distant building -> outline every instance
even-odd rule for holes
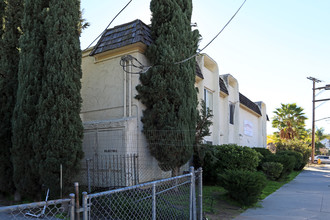
[[[201,72],[200,74],[196,74],[196,86],[199,90],[198,97],[199,100],[204,99],[207,106],[212,110],[214,115],[213,120],[213,125],[211,128],[212,135],[205,138],[205,141],[214,144],[225,144],[232,143],[244,146],[255,147],[261,147],[266,148],[266,141],[267,137],[266,126],[267,121],[266,106],[264,102],[253,102],[241,93],[239,91],[239,85],[237,80],[230,74],[220,75],[217,63],[205,53],[197,57],[197,62]]]
[[[330,149],[330,139],[324,139],[320,141],[327,149]]]
[[[157,162],[150,154],[148,150],[146,140],[142,132],[143,125],[141,119],[144,108],[143,104],[134,98],[137,94],[135,87],[139,84],[139,75],[135,74],[141,70],[135,67],[139,65],[149,66],[150,64],[144,54],[146,47],[152,43],[149,27],[139,20],[124,24],[105,31],[96,46],[83,52],[82,65],[82,87],[81,92],[83,100],[81,113],[81,117],[84,125],[84,132],[83,149],[85,153],[85,159],[93,159],[89,164],[90,169],[99,172],[93,174],[94,185],[101,187],[107,185],[129,185],[161,178],[168,177],[170,173],[161,171],[158,167]],[[266,105],[262,102],[253,102],[239,92],[238,82],[232,75],[228,74],[219,76],[219,69],[215,61],[206,54],[197,56],[196,75],[196,86],[199,90],[198,99],[204,99],[207,105],[213,112],[214,116],[211,136],[205,138],[205,142],[216,144],[234,143],[251,147],[266,147]],[[87,161],[83,159],[83,169],[87,170]]]

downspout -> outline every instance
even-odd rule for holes
[[[123,103],[124,109],[123,113],[123,117],[125,118],[127,114],[126,111],[126,88],[127,72],[126,74],[127,68],[127,63],[129,62],[125,61],[124,60],[125,65],[124,63],[124,68],[123,72],[124,76],[124,88]]]
[[[128,96],[129,107],[128,112],[129,110],[129,115],[127,116],[131,117],[132,115],[132,77],[131,75],[133,74],[128,74],[129,79],[127,80],[129,80],[128,85],[129,83],[128,87],[129,86],[128,90],[129,94],[128,93],[129,98]],[[129,72],[132,73],[132,63],[133,61],[131,60],[126,62],[129,62],[127,63],[131,62],[131,65],[129,65]]]

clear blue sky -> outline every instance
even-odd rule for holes
[[[305,77],[312,76],[323,81],[316,86],[320,87],[330,83],[330,0],[248,0],[239,13],[224,31],[208,48],[203,51],[213,58],[219,65],[220,74],[230,73],[238,80],[240,92],[253,101],[262,101],[266,103],[269,117],[273,118],[273,111],[282,104],[295,103],[304,108],[307,118],[307,128],[311,128],[312,108],[312,82]],[[200,43],[200,48],[204,47],[226,23],[242,3],[244,0],[193,0],[193,15],[192,22],[197,22],[198,28],[203,39]],[[118,12],[127,4],[130,0],[81,0],[81,7],[84,11],[83,16],[91,25],[88,29],[84,30],[81,37],[81,46],[84,50],[105,28]],[[145,24],[150,24],[149,0],[132,0],[129,6],[118,17],[109,28],[140,18]],[[330,117],[330,100],[316,108],[316,119]],[[317,129],[323,127],[326,133],[330,133],[330,119],[316,122]],[[321,99],[330,98],[330,90],[321,92],[316,98]],[[274,132],[269,121],[267,128],[267,134]]]

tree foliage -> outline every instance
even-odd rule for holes
[[[147,50],[146,56],[154,66],[148,72],[140,77],[141,85],[137,86],[138,95],[137,96],[146,107],[143,113],[142,121],[144,125],[144,133],[148,141],[148,146],[151,153],[157,160],[162,170],[171,170],[176,174],[179,167],[186,163],[192,155],[195,136],[196,115],[197,101],[197,93],[194,86],[195,80],[195,66],[196,64],[194,59],[178,64],[174,64],[196,53],[199,35],[197,31],[191,31],[192,0],[169,0],[165,1],[151,0],[150,7],[152,13],[151,26],[151,34],[154,41]],[[162,144],[160,140],[164,140]],[[174,144],[172,140],[176,140]]]
[[[11,160],[12,136],[12,117],[14,108],[16,101],[17,81],[19,58],[19,39],[21,35],[21,22],[23,10],[23,1],[19,0],[9,0],[0,2],[1,13],[0,17],[2,22],[1,27],[2,34],[1,35],[1,51],[0,70],[1,72],[0,83],[0,141],[1,145],[0,150],[0,191],[9,193],[14,191],[13,174],[13,168]]]
[[[318,128],[319,129],[316,129],[315,134],[316,140],[314,141],[318,142],[321,141],[328,136],[324,133],[324,128]]]
[[[281,108],[277,108],[274,112],[275,116],[273,118],[272,125],[273,127],[278,129],[279,131],[278,133],[280,138],[284,140],[291,140],[296,138],[299,139],[303,139],[305,138],[307,134],[305,128],[305,120],[307,119],[304,115],[304,109],[300,107],[297,106],[296,103],[292,103],[294,104],[281,104]]]
[[[81,149],[83,129],[81,120],[79,115],[82,100],[80,94],[81,84],[80,80],[82,75],[81,68],[81,55],[79,37],[80,6],[79,1],[73,0],[51,0],[49,3],[49,11],[44,24],[47,41],[45,46],[44,59],[44,69],[45,75],[43,76],[42,85],[37,107],[38,116],[35,122],[36,132],[34,136],[35,154],[35,160],[42,183],[52,189],[53,194],[59,195],[59,188],[60,164],[63,164],[63,179],[65,186],[70,186],[75,173],[77,173],[82,155],[82,147]]]
[[[211,119],[213,118],[212,110],[206,107],[206,104],[204,100],[201,100],[200,107],[200,108],[197,112],[196,131],[194,147],[194,154],[193,163],[196,168],[198,167],[202,167],[205,154],[208,149],[208,147],[202,144],[204,137],[211,135],[210,127],[213,123]]]
[[[79,41],[80,21],[79,1],[73,0],[52,0],[46,1],[36,0],[34,1],[26,1],[24,7],[24,16],[22,24],[24,32],[20,40],[20,46],[21,50],[19,66],[17,100],[14,113],[13,124],[13,148],[14,182],[20,193],[26,196],[34,197],[40,193],[42,185],[50,189],[52,196],[59,196],[59,188],[60,164],[63,164],[63,174],[64,186],[68,185],[79,167],[80,160],[82,156],[81,142],[83,129],[79,115],[81,104],[80,90],[81,66],[81,54]]]
[[[17,98],[13,118],[13,146],[12,155],[14,170],[14,175],[13,177],[16,187],[22,196],[35,197],[40,191],[41,185],[37,167],[34,166],[33,162],[35,154],[34,151],[35,146],[33,142],[33,137],[38,129],[35,124],[38,113],[36,108],[41,90],[41,86],[44,73],[43,69],[44,67],[43,55],[46,42],[46,38],[44,31],[43,23],[46,17],[46,10],[48,6],[48,1],[35,0],[37,1],[25,1],[22,25],[24,33],[20,39],[20,56],[18,76]]]

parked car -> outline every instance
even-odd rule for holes
[[[322,164],[327,164],[325,163],[330,164],[330,157],[329,156],[319,155],[317,156],[315,156],[314,161],[316,163],[317,163],[319,158]]]

